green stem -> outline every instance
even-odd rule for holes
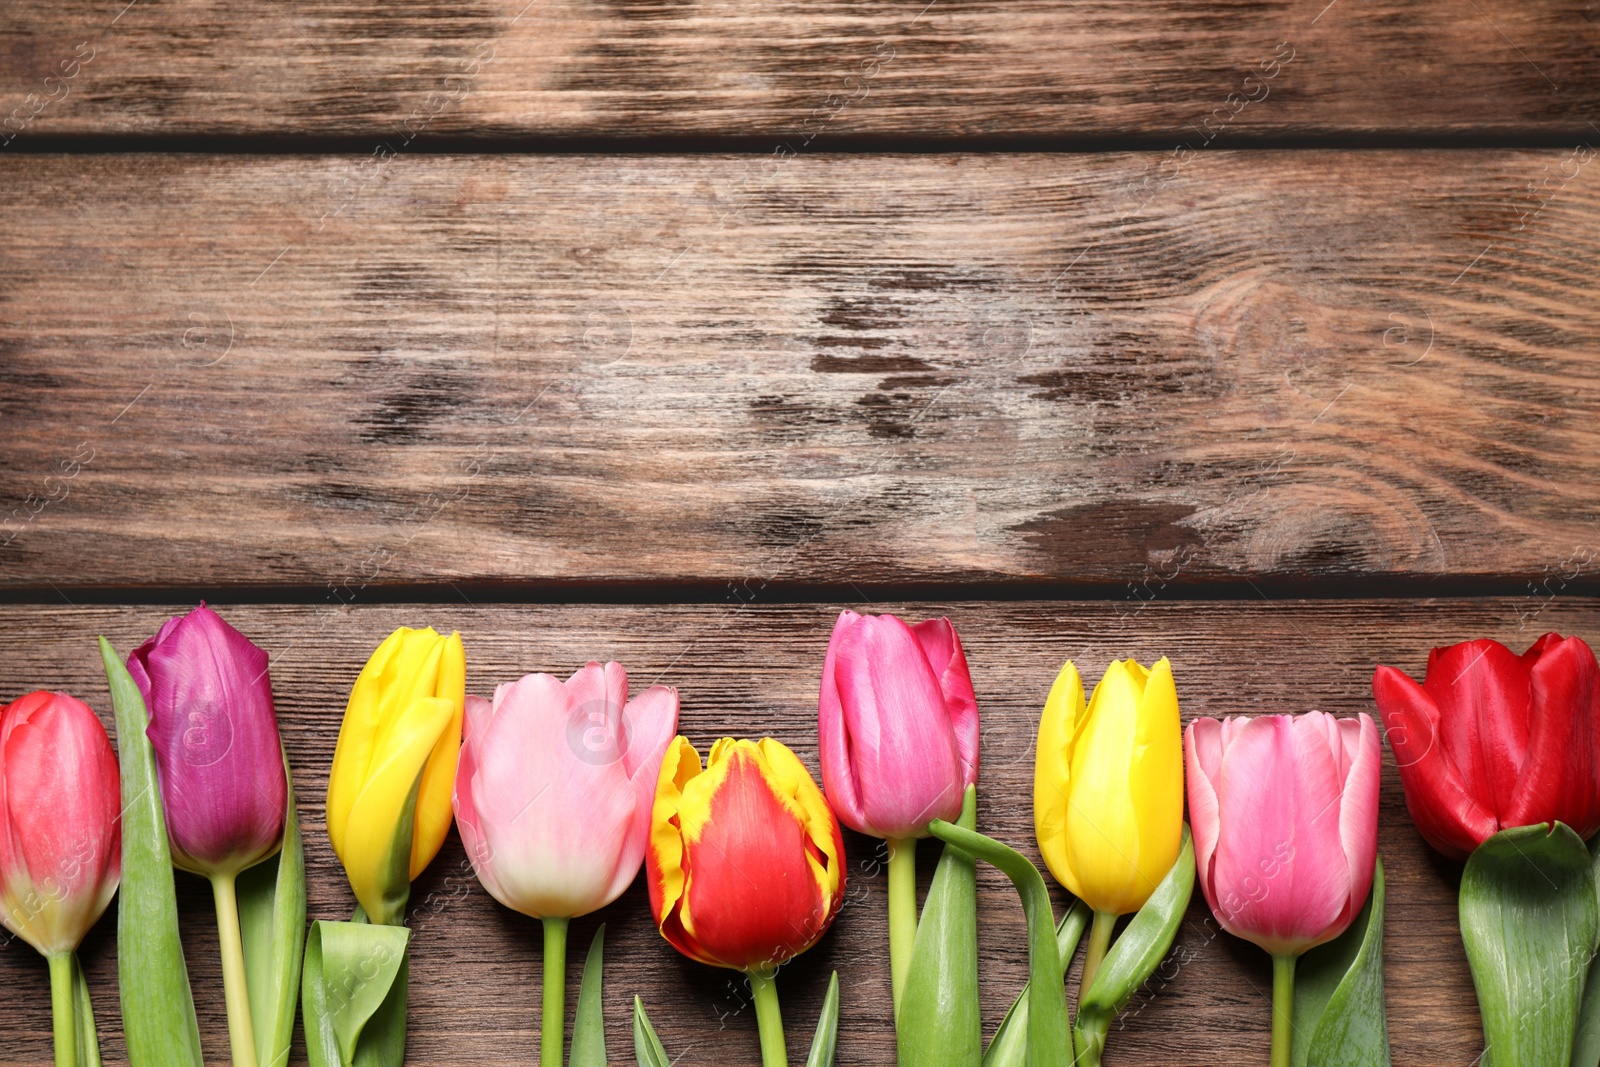
[[[1094,915],[1084,963],[1080,978],[1079,1003],[1083,1002],[1087,993],[1110,946],[1117,915],[1097,911]]]
[[[1291,1060],[1292,1023],[1295,967],[1297,958],[1291,955],[1273,956],[1273,1023],[1270,1067],[1289,1067]]]
[[[230,1043],[234,1067],[257,1067],[256,1046],[249,1000],[236,893],[236,875],[231,873],[214,875],[211,879],[216,909]]]
[[[763,1067],[787,1067],[787,1050],[773,971],[747,971],[755,1005],[761,1046]]]
[[[77,1050],[75,996],[72,953],[63,952],[48,956],[52,1003],[52,1014],[54,1033],[54,1053],[56,1067],[77,1067]]]
[[[568,919],[564,917],[545,917],[543,921],[544,941],[542,1017],[540,1055],[541,1067],[561,1067],[564,1045],[565,1004],[565,971]]]
[[[893,1005],[897,1014],[900,1005],[914,945],[917,925],[916,888],[916,838],[891,839],[887,840],[888,854],[888,897],[891,977]]]

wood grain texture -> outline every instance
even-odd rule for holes
[[[984,724],[979,825],[1035,858],[1031,810],[1032,742],[1043,697],[1063,658],[1074,658],[1092,681],[1111,657],[1173,658],[1184,717],[1320,709],[1340,714],[1370,711],[1371,668],[1380,661],[1420,673],[1431,644],[1496,635],[1519,649],[1547,629],[1600,637],[1600,609],[1592,600],[1500,601],[1156,603],[1137,609],[1102,603],[872,605],[914,617],[948,612],[967,646]],[[568,673],[589,658],[618,658],[636,688],[657,682],[680,687],[683,731],[702,749],[721,733],[777,736],[816,771],[816,683],[835,608],[819,605],[748,608],[592,606],[472,608],[434,605],[354,608],[221,607],[226,617],[269,651],[282,729],[291,759],[306,829],[310,916],[341,917],[352,902],[323,830],[322,796],[347,689],[368,653],[397,624],[460,628],[467,642],[469,691],[484,693],[528,670]],[[538,926],[498,906],[477,886],[455,834],[414,889],[411,1062],[489,1067],[532,1062],[538,1015]],[[1454,916],[1459,868],[1433,856],[1408,822],[1397,774],[1387,750],[1380,808],[1380,849],[1390,881],[1385,946],[1391,1036],[1396,1066],[1471,1063],[1481,1048],[1475,1002]],[[1164,1065],[1266,1062],[1270,1020],[1268,957],[1217,930],[1197,891],[1172,963],[1112,1037],[1107,1063]],[[644,996],[667,1048],[686,1063],[757,1064],[755,1022],[732,975],[683,960],[654,932],[641,882],[615,904],[575,924],[572,975],[597,921],[607,922],[606,1018],[613,1061],[629,1062],[628,1004]],[[841,971],[841,1064],[888,1064],[894,1059],[886,954],[885,884],[874,841],[848,834],[847,904],[829,935],[782,974],[780,984],[792,1047],[806,1042],[831,968]],[[155,630],[164,612],[144,607],[78,608],[9,607],[0,631],[0,693],[10,698],[37,687],[64,688],[108,710],[93,637],[105,633],[124,652]],[[15,940],[0,947],[0,1066],[33,1067],[48,1061],[49,1019],[43,964]],[[980,881],[984,1019],[990,1033],[1026,976],[1024,928],[1015,895],[992,869]],[[227,1043],[209,899],[198,880],[183,880],[185,930],[206,1049],[221,1058]],[[122,1056],[115,991],[114,922],[107,918],[84,950],[110,1063]],[[924,845],[924,882],[931,871],[934,848]]]
[[[0,45],[0,102],[23,134],[164,133],[355,134],[398,144],[421,134],[530,137],[748,136],[803,146],[818,136],[1040,136],[1073,140],[1122,135],[1194,142],[1225,126],[1236,136],[1453,132],[1590,138],[1600,26],[1585,0],[1357,3],[1353,0],[1167,0],[1130,6],[1110,0],[867,0],[750,4],[727,0],[474,0],[470,4],[381,6],[334,0],[294,4],[273,0],[186,3],[69,0],[59,5],[9,5]],[[1262,83],[1273,56],[1294,58],[1281,75]]]
[[[776,162],[736,156],[395,157],[373,166],[333,157],[59,156],[0,159],[0,201],[9,223],[0,263],[0,578],[4,586],[302,584],[347,601],[374,585],[411,582],[727,582],[740,598],[780,582],[1095,581],[1130,599],[1214,580],[1503,575],[1538,583],[1592,576],[1600,518],[1600,324],[1589,267],[1600,255],[1600,198],[1588,157],[1557,151],[1286,152],[1167,155],[817,156]]]

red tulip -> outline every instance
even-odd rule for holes
[[[73,951],[109,903],[117,887],[121,870],[119,766],[104,728],[89,706],[66,694],[39,691],[27,695],[0,709],[0,923],[48,957]]]
[[[1548,633],[1519,657],[1498,641],[1477,640],[1432,650],[1422,685],[1392,667],[1377,667],[1372,689],[1397,761],[1411,817],[1428,843],[1452,858],[1463,859],[1487,838],[1505,828],[1561,821],[1586,839],[1600,829],[1600,665],[1584,640]]]
[[[696,751],[684,737],[677,737],[663,759],[655,795],[646,860],[652,909],[661,934],[683,954],[708,964],[763,974],[813,945],[831,924],[842,902],[845,877],[842,835],[837,821],[804,765],[787,747],[769,737],[757,742],[724,738],[714,743],[704,768]]]

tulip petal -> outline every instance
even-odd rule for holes
[[[844,610],[840,614],[832,631],[825,657],[819,693],[818,739],[824,789],[831,805],[844,823],[853,828],[867,826],[868,820],[850,751],[851,742],[837,680],[838,658],[843,635],[862,618],[854,611]]]
[[[1341,930],[1347,927],[1366,902],[1375,869],[1381,757],[1381,750],[1376,727],[1370,716],[1363,713],[1354,718],[1339,719],[1320,713],[1326,726],[1331,724],[1338,735],[1329,743],[1342,779],[1339,807],[1339,835],[1347,861],[1350,887],[1345,908],[1338,921]]]
[[[977,782],[981,730],[977,703],[968,665],[959,636],[946,616],[916,624],[911,629],[936,675],[942,692],[961,763],[963,787],[973,785]]]
[[[346,833],[335,849],[348,872],[359,903],[373,922],[396,920],[410,882],[408,876],[414,831],[412,826],[421,774],[428,758],[459,713],[452,701],[432,696],[412,700],[383,733],[381,744],[350,811]]]
[[[1478,802],[1441,742],[1441,712],[1430,693],[1402,672],[1387,666],[1378,666],[1373,677],[1374,700],[1381,714],[1403,785],[1408,810],[1421,835],[1435,848],[1454,859],[1462,859],[1499,829],[1495,816]]]
[[[1439,738],[1469,791],[1504,822],[1528,751],[1531,710],[1531,693],[1528,666],[1501,642],[1484,639],[1432,650],[1423,687],[1438,705],[1442,728]]]
[[[1540,653],[1530,669],[1532,718],[1527,757],[1502,817],[1502,825],[1513,826],[1560,820],[1586,839],[1600,829],[1600,679],[1600,668],[1590,647],[1579,638],[1546,634],[1534,647]]]
[[[392,683],[407,637],[416,631],[403,627],[395,630],[381,643],[363,667],[354,684],[337,740],[329,780],[325,817],[326,827],[336,852],[341,852],[344,835],[354,803],[364,784],[382,723],[383,708],[382,699],[386,685]]]
[[[488,892],[498,900],[503,899],[504,894],[495,877],[491,851],[483,833],[474,796],[474,784],[476,777],[476,750],[492,716],[492,703],[480,697],[467,694],[464,705],[465,736],[461,750],[453,798],[453,813],[465,850],[477,876]]]
[[[684,954],[712,965],[719,965],[718,961],[700,955],[691,940],[685,935],[678,917],[688,879],[682,830],[684,792],[690,782],[703,773],[699,755],[686,738],[678,736],[671,742],[663,759],[653,808],[647,862],[650,899],[658,927],[665,938]]]
[[[1186,730],[1185,761],[1190,823],[1196,857],[1197,874],[1208,903],[1214,912],[1218,909],[1213,876],[1213,861],[1220,832],[1220,806],[1217,794],[1217,782],[1220,775],[1223,749],[1223,724],[1214,718],[1202,717],[1193,721]]]
[[[631,781],[634,793],[634,815],[629,827],[626,845],[607,893],[607,899],[612,900],[621,895],[639,874],[648,842],[654,793],[665,751],[676,733],[679,714],[679,702],[677,689],[654,685],[629,701],[623,715],[627,739],[623,751],[624,769]]]
[[[1082,683],[1074,663],[1068,661],[1063,665],[1049,691],[1041,717],[1036,748],[1034,788],[1034,811],[1036,835],[1042,856],[1055,878],[1075,896],[1081,896],[1066,850],[1068,799],[1070,795],[1072,747],[1083,721],[1086,705]]]
[[[415,879],[432,861],[442,846],[452,823],[451,803],[461,741],[465,688],[465,662],[463,642],[458,632],[440,641],[437,673],[433,693],[451,703],[452,716],[438,739],[425,764],[419,785],[414,820],[414,838],[410,861],[410,878]]]
[[[1183,838],[1183,777],[1184,757],[1178,698],[1169,661],[1164,656],[1148,671],[1139,704],[1137,726],[1128,779],[1137,829],[1136,879],[1133,893],[1123,901],[1124,913],[1141,909],[1177,861]]]

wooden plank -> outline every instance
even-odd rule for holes
[[[1600,637],[1600,610],[1592,599],[1508,600],[1108,604],[1077,602],[872,606],[913,616],[949,613],[966,643],[985,724],[979,825],[1035,857],[1031,809],[1032,743],[1042,699],[1062,659],[1075,658],[1093,678],[1111,657],[1173,658],[1185,717],[1321,709],[1342,715],[1371,710],[1370,675],[1377,661],[1420,672],[1431,644],[1495,635],[1521,649],[1546,628]],[[235,606],[223,612],[273,655],[273,681],[306,824],[310,915],[337,918],[351,906],[348,888],[326,842],[321,804],[335,736],[348,689],[364,657],[391,628],[402,624],[460,628],[467,642],[469,690],[483,693],[529,669],[567,673],[589,658],[616,658],[630,669],[634,686],[660,682],[681,688],[684,732],[700,747],[725,732],[774,735],[793,747],[815,772],[815,688],[833,607],[575,606],[482,608],[432,605],[349,608]],[[487,1066],[530,1063],[535,1043],[539,946],[536,925],[499,907],[477,886],[455,835],[415,888],[411,1062]],[[1380,810],[1380,848],[1390,880],[1385,967],[1395,1065],[1471,1063],[1481,1049],[1474,996],[1454,920],[1459,868],[1431,855],[1408,821],[1396,772],[1387,751]],[[1166,988],[1145,998],[1112,1040],[1117,1063],[1162,1065],[1265,1062],[1270,1021],[1268,960],[1259,950],[1218,932],[1198,894],[1177,942],[1186,964],[1168,967]],[[575,926],[574,945],[585,945],[597,921],[607,922],[607,1025],[612,1057],[628,1058],[627,1004],[644,996],[667,1048],[690,1063],[757,1063],[753,1016],[731,975],[682,960],[652,929],[641,883],[618,902]],[[885,958],[884,875],[873,863],[877,842],[850,835],[848,903],[829,936],[783,973],[781,987],[793,1046],[807,1040],[831,968],[840,971],[843,997],[840,1063],[892,1064],[894,1055]],[[164,612],[146,607],[68,608],[11,608],[0,632],[0,691],[9,698],[36,687],[65,688],[108,710],[93,639],[103,633],[124,651],[153,631]],[[47,1062],[49,1021],[43,965],[15,941],[0,950],[0,1063],[10,1067]],[[1007,885],[987,868],[981,882],[984,1019],[990,1032],[1027,973],[1020,909]],[[209,903],[197,880],[184,880],[185,928],[207,1050],[220,1058],[227,1046]],[[110,1063],[122,1055],[115,994],[113,922],[95,931],[85,955]]]
[[[8,8],[0,70],[0,123],[25,136],[99,134],[358,135],[402,148],[423,134],[530,138],[742,136],[806,147],[820,137],[1043,137],[1071,142],[1124,136],[1200,146],[1218,136],[1275,138],[1359,134],[1590,139],[1600,30],[1582,0],[1354,3],[1349,0],[1239,0],[1221,5],[1169,0],[1131,6],[1110,0],[782,1],[757,7],[730,0],[527,3],[523,0],[384,7],[336,2],[288,4],[267,0],[182,5],[69,0],[63,4]]]
[[[750,157],[415,157],[369,168],[331,157],[62,156],[0,159],[0,199],[11,227],[0,264],[0,582],[9,587],[187,583],[307,585],[347,600],[380,583],[517,581],[532,589],[595,581],[699,582],[744,598],[783,583],[1091,581],[1140,600],[1185,583],[1501,575],[1558,583],[1592,576],[1599,507],[1600,319],[1586,265],[1600,256],[1600,200],[1585,158],[1558,151],[1292,152],[1165,154],[822,157],[765,165]]]

